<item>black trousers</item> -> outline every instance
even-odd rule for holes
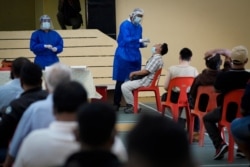
[[[72,29],[76,29],[80,28],[83,22],[82,17],[82,16],[79,12],[79,15],[77,17],[67,18],[62,14],[64,13],[58,12],[57,15],[57,19],[60,25],[61,29],[65,29],[63,30],[67,29],[66,26],[72,26]]]
[[[120,108],[120,106],[122,95],[121,85],[125,82],[123,81],[117,81],[115,86],[114,97],[113,101],[114,105],[119,106]]]
[[[213,111],[209,112],[203,117],[204,125],[206,129],[208,134],[214,145],[214,146],[216,149],[219,148],[219,147],[223,141],[222,136],[221,138],[221,133],[217,125],[217,123],[221,120],[222,112],[221,107],[217,107],[219,108],[215,108]]]

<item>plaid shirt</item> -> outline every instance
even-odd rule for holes
[[[164,63],[162,57],[162,55],[158,54],[154,54],[156,55],[151,56],[149,60],[148,60],[144,69],[148,70],[150,73],[146,76],[140,80],[142,86],[149,86],[151,83],[154,77],[155,73],[158,69],[162,68]]]

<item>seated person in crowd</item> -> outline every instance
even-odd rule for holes
[[[167,73],[166,78],[164,85],[164,88],[167,92],[169,84],[171,80],[172,79],[178,77],[196,77],[198,74],[198,72],[196,68],[190,65],[190,63],[192,55],[192,51],[188,48],[184,48],[180,50],[179,57],[179,64],[177,65],[170,66]],[[167,94],[165,92],[162,96],[162,101],[166,101]],[[178,99],[178,94],[177,97]],[[174,100],[174,97],[173,98]]]
[[[41,68],[37,65],[33,63],[29,62],[24,64],[21,69],[20,75],[20,79],[21,85],[24,91],[20,96],[20,97],[10,102],[10,103],[5,109],[1,111],[3,113],[1,117],[0,118],[0,144],[1,160],[5,161],[5,157],[7,153],[7,149],[20,119],[25,111],[29,106],[30,105],[36,101],[46,98],[48,93],[44,90],[42,90],[42,72]]]
[[[235,141],[237,143],[238,147],[245,155],[249,162],[250,162],[250,102],[249,104],[250,98],[250,81],[248,81],[245,91],[245,92],[242,98],[241,105],[241,109],[243,117],[241,118],[237,118],[231,122],[231,131]]]
[[[164,89],[167,91],[168,89],[169,84],[171,80],[172,79],[178,77],[196,77],[198,74],[198,72],[196,68],[190,65],[190,63],[192,55],[192,51],[188,48],[184,48],[180,50],[179,57],[179,64],[177,65],[170,66],[166,75],[166,79],[164,85]],[[173,102],[177,102],[179,95],[179,89],[177,86],[176,89],[172,90],[171,97],[171,101]],[[182,114],[182,108],[180,108],[180,117],[178,120],[179,123],[184,127],[185,127],[186,121],[186,116]],[[167,92],[166,92],[162,96],[161,101],[166,101],[167,96]]]
[[[8,105],[11,101],[19,97],[22,92],[23,92],[23,88],[21,87],[20,80],[20,74],[21,68],[25,63],[30,62],[30,60],[26,58],[22,57],[17,57],[12,63],[10,74],[10,76],[11,80],[5,84],[1,86],[0,87],[0,110],[4,107]]]
[[[133,93],[132,92],[133,90],[143,86],[149,86],[151,83],[156,71],[161,68],[162,68],[164,63],[162,57],[164,55],[168,52],[168,45],[165,43],[161,44],[155,44],[152,49],[152,55],[148,61],[147,62],[145,68],[139,71],[135,71],[130,73],[130,80],[123,83],[121,88],[122,90],[123,95],[126,102],[126,106],[127,106],[124,110],[125,113],[133,113],[134,101]],[[134,77],[139,75],[144,76],[143,78],[139,79],[133,80]]]
[[[230,51],[229,51],[225,49],[213,49],[215,50],[210,50],[205,53],[205,58],[204,56],[206,68],[196,77],[190,89],[189,96],[189,103],[190,109],[194,109],[198,87],[201,86],[212,86],[214,85],[217,74],[219,73],[221,64],[222,64],[221,55],[225,57],[224,66],[225,67],[221,70],[228,70],[229,66],[231,66],[230,55]],[[206,95],[202,95],[200,100],[199,98],[199,108],[201,111],[205,111],[207,106],[208,98]],[[195,118],[194,131],[195,131],[194,136],[194,140],[197,141],[199,137],[199,120],[196,116]]]
[[[55,121],[51,122],[48,128],[40,129],[32,131],[24,140],[19,151],[16,159],[14,163],[14,167],[31,166],[33,167],[38,166],[58,166],[62,165],[67,157],[71,154],[79,149],[79,144],[76,139],[74,133],[77,127],[76,116],[76,111],[78,107],[82,104],[87,103],[87,93],[84,87],[79,83],[75,81],[68,82],[63,82],[58,85],[55,89],[53,96],[53,106],[55,118]]]
[[[11,142],[10,141],[8,154],[4,164],[6,166],[4,167],[10,166],[12,165],[16,157],[21,144],[24,139],[28,134],[34,130],[43,128],[47,128],[51,122],[55,119],[53,112],[53,101],[52,99],[53,93],[57,85],[62,82],[68,82],[71,80],[71,76],[72,72],[70,68],[70,67],[58,62],[45,69],[44,76],[46,88],[49,93],[49,94],[46,99],[35,102],[28,107],[24,113],[20,121],[19,122]]]
[[[204,124],[208,134],[213,143],[214,146],[216,150],[214,157],[214,160],[219,160],[223,158],[225,153],[228,151],[228,147],[224,140],[222,139],[220,130],[217,126],[217,124],[221,119],[222,114],[222,110],[221,108],[223,103],[223,99],[225,95],[229,92],[233,90],[240,89],[244,89],[248,80],[250,79],[250,73],[245,70],[245,65],[248,61],[248,51],[246,47],[242,46],[237,46],[233,48],[231,52],[230,57],[232,61],[232,67],[230,70],[226,71],[222,71],[217,75],[214,86],[215,88],[220,94],[218,98],[217,103],[218,107],[216,108],[212,111],[207,113],[203,118]],[[235,113],[233,112],[227,112],[229,120],[230,119],[234,119],[232,114],[229,113]]]
[[[94,102],[92,103],[83,105],[79,108],[78,115],[77,120],[78,118],[79,130],[79,139],[81,143],[81,151],[77,152],[73,154],[66,160],[65,167],[73,167],[77,166],[92,167],[117,167],[122,166],[115,154],[111,153],[111,149],[115,139],[116,133],[115,125],[116,123],[116,113],[114,110],[113,106],[103,102]]]
[[[184,130],[181,126],[172,120],[166,117],[162,117],[161,115],[157,114],[147,115],[142,115],[133,129],[128,133],[127,140],[128,160],[127,167],[194,167],[196,166],[194,162],[191,149],[186,132]]]

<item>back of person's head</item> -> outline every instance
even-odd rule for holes
[[[214,70],[219,70],[222,63],[221,57],[220,54],[216,53],[217,54],[210,55],[205,57],[205,63],[208,68]]]
[[[84,87],[79,82],[75,81],[71,81],[67,82],[63,82],[58,85],[55,89],[54,91],[53,98],[54,112],[57,114],[63,113],[65,112],[70,113],[74,113],[80,105],[87,102],[87,93]]]
[[[80,139],[83,145],[86,145],[91,148],[97,148],[97,149],[106,145],[108,145],[111,149],[116,131],[115,132],[116,114],[113,108],[110,104],[103,102],[91,102],[93,103],[85,104],[79,108],[78,112],[78,116],[79,132]]]
[[[24,57],[20,57],[16,58],[12,63],[11,70],[11,79],[18,78],[20,77],[20,74],[22,66],[26,63],[32,62],[30,60]]]
[[[168,53],[168,45],[165,43],[164,42],[161,46],[161,55],[164,55]]]
[[[192,56],[192,51],[188,48],[183,48],[182,50],[181,48],[179,55],[180,53],[180,58],[183,60],[190,61],[190,60]]]
[[[246,47],[241,45],[234,47],[231,52],[231,55],[230,56],[233,64],[236,65],[243,65],[247,63],[248,59],[248,51]]]
[[[135,126],[129,133],[127,137],[127,147],[129,159],[128,164],[129,167],[143,166],[150,167],[163,167],[167,166],[174,167],[184,167],[182,166],[191,167],[192,165],[192,161],[190,148],[186,132],[181,126],[169,118],[154,114],[155,115],[143,115]]]
[[[70,68],[70,67],[58,62],[48,67],[46,67],[45,72],[45,79],[47,88],[50,92],[54,92],[54,90],[59,83],[64,82],[68,82],[70,81],[72,76],[72,72]]]
[[[37,65],[31,62],[27,62],[29,63],[25,63],[22,67],[21,69],[20,76],[21,84],[24,84],[30,86],[41,86],[42,82],[42,72],[41,68]]]

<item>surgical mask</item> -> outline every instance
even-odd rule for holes
[[[49,22],[43,22],[41,26],[41,29],[50,29],[51,25]]]
[[[152,47],[151,50],[153,54],[156,52],[156,48],[154,47]]]
[[[139,24],[141,23],[142,18],[137,16],[135,16],[134,21],[134,23]]]

